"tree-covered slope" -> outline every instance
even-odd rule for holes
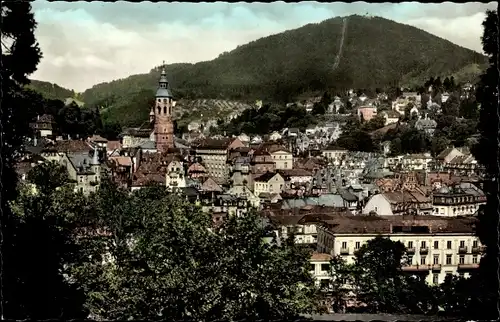
[[[70,98],[77,99],[78,94],[71,90],[67,89],[55,84],[48,82],[36,80],[31,80],[31,83],[27,87],[43,95],[47,99],[57,99],[62,101],[66,101],[66,99]]]
[[[322,90],[326,88],[367,87],[378,87],[391,86],[402,80],[409,82],[414,79],[426,79],[429,75],[440,76],[451,75],[472,64],[482,65],[487,60],[484,56],[471,50],[466,49],[414,27],[398,23],[382,18],[368,18],[355,15],[348,17],[342,53],[339,66],[334,71],[333,66],[339,50],[343,24],[343,19],[338,17],[316,24],[309,24],[297,29],[262,38],[239,47],[228,53],[222,54],[215,60],[193,64],[175,64],[167,66],[167,71],[174,93],[181,97],[195,98],[274,99],[283,98],[305,90]],[[127,78],[94,86],[82,95],[85,102],[98,102],[114,96],[122,97],[146,89],[155,89],[159,70],[153,69],[150,73],[132,76]]]
[[[224,99],[253,101],[259,99],[278,101],[290,101],[303,92],[331,90],[341,90],[349,88],[380,88],[398,85],[420,85],[431,76],[464,76],[459,81],[473,80],[475,74],[482,71],[486,57],[472,50],[466,49],[414,27],[377,17],[369,18],[355,15],[347,18],[339,65],[333,68],[340,48],[345,19],[338,17],[256,40],[221,55],[214,60],[192,64],[173,64],[166,67],[173,93],[177,98],[194,99]],[[150,95],[156,88],[160,70],[156,66],[150,72],[96,85],[82,93],[82,100],[88,105],[98,105],[106,108],[109,119],[119,120],[121,115],[127,115],[123,124],[135,124],[145,120],[149,107],[141,109],[141,113],[135,114],[137,102],[147,102],[154,97],[139,97],[145,94]]]

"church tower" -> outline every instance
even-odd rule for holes
[[[165,70],[163,67],[159,81],[159,85],[156,93],[155,104],[150,114],[152,116],[154,123],[154,130],[157,152],[165,152],[170,148],[174,148],[174,127],[172,115],[172,110],[175,105],[175,102],[169,88]]]

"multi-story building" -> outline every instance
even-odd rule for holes
[[[476,214],[480,206],[486,204],[486,197],[482,191],[469,183],[462,183],[458,186],[449,188],[447,187],[442,187],[432,194],[433,202],[433,211],[434,215],[445,216],[445,217],[460,216],[472,215]]]
[[[169,163],[167,167],[166,178],[166,187],[171,190],[173,190],[186,187],[186,183],[185,170],[183,164],[178,160],[174,160]]]
[[[410,210],[415,210],[417,214],[427,215],[431,215],[433,210],[431,199],[427,197],[418,191],[389,191],[373,195],[367,202],[363,210],[363,214],[368,214],[373,212],[379,215],[385,216],[400,215],[405,214]]]
[[[46,114],[41,115],[43,116],[38,115],[36,121],[30,124],[30,125],[33,129],[38,137],[42,138],[47,137],[51,137],[53,134],[53,128],[55,124],[54,118],[52,115]]]
[[[75,183],[75,190],[84,194],[95,192],[100,184],[101,178],[104,175],[97,149],[92,153],[68,153],[63,156],[59,162],[66,167],[70,179],[72,179]]]
[[[285,170],[292,169],[293,167],[293,157],[292,153],[285,148],[283,147],[275,147],[277,148],[270,149],[269,152],[275,164],[275,169],[281,169]]]
[[[276,165],[271,154],[267,151],[263,150],[255,150],[252,155],[250,162],[251,172],[254,174],[260,174],[274,171]]]
[[[349,263],[353,262],[355,252],[369,240],[379,236],[385,237],[402,243],[406,246],[408,258],[403,267],[404,271],[417,275],[421,273],[429,284],[437,284],[442,283],[448,274],[456,274],[467,277],[474,269],[478,268],[482,252],[482,247],[479,240],[474,233],[473,223],[476,219],[471,217],[461,218],[455,217],[451,218],[432,216],[345,216],[323,221],[318,227],[317,251],[335,256],[340,255]]]
[[[282,175],[279,173],[268,172],[253,179],[254,187],[254,193],[257,197],[262,193],[277,194],[281,193],[285,187],[286,182]]]
[[[323,157],[330,161],[333,161],[342,159],[348,152],[348,150],[335,146],[331,145],[321,151]]]
[[[429,168],[429,164],[431,163],[433,159],[429,153],[425,153],[427,154],[409,154],[404,156],[401,160],[401,166],[402,170],[410,171],[421,170],[425,170]]]
[[[310,262],[310,270],[311,274],[315,279],[316,285],[322,288],[322,289],[327,288],[329,284],[331,279],[330,270],[330,262],[332,258],[331,254],[319,253],[315,252],[311,255]]]
[[[232,149],[245,146],[238,138],[226,138],[224,139],[206,139],[195,147],[196,156],[200,158],[206,170],[208,175],[221,182],[226,182],[229,178],[229,167],[227,166],[228,152]]]

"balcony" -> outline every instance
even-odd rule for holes
[[[420,253],[421,254],[428,254],[428,248],[426,247],[422,248],[421,247],[419,251]]]
[[[481,248],[479,247],[472,247],[471,251],[473,254],[477,254],[481,252]]]
[[[467,247],[465,246],[463,247],[459,247],[459,252],[460,254],[464,254],[467,253]]]
[[[433,264],[431,269],[433,270],[431,271],[440,271],[441,269],[441,264]]]
[[[403,266],[402,269],[403,271],[408,272],[427,272],[431,269],[430,265],[411,265],[407,266]]]
[[[479,264],[459,264],[458,266],[458,270],[473,270],[479,268]]]
[[[349,249],[347,248],[341,248],[340,250],[340,254],[343,255],[349,255]]]
[[[415,252],[415,248],[413,247],[409,248],[407,248],[407,253],[410,254],[414,254]]]

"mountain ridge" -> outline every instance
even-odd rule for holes
[[[404,85],[421,86],[424,80],[432,76],[450,77],[455,74],[473,78],[482,71],[487,62],[486,56],[412,26],[379,17],[364,17],[357,14],[345,17],[334,17],[318,23],[308,24],[298,28],[260,38],[221,54],[213,60],[194,63],[179,63],[167,65],[166,70],[174,95],[181,99],[220,99],[254,101],[258,99],[283,102],[289,101],[301,93],[312,91],[342,91],[349,88],[384,88]],[[152,68],[149,72],[95,85],[81,93],[80,98],[86,104],[112,107],[107,110],[111,113],[118,113],[121,106],[127,105],[136,96],[156,89],[159,72],[159,66]],[[337,69],[334,65],[341,46],[342,50]],[[343,19],[348,21],[343,40]]]

